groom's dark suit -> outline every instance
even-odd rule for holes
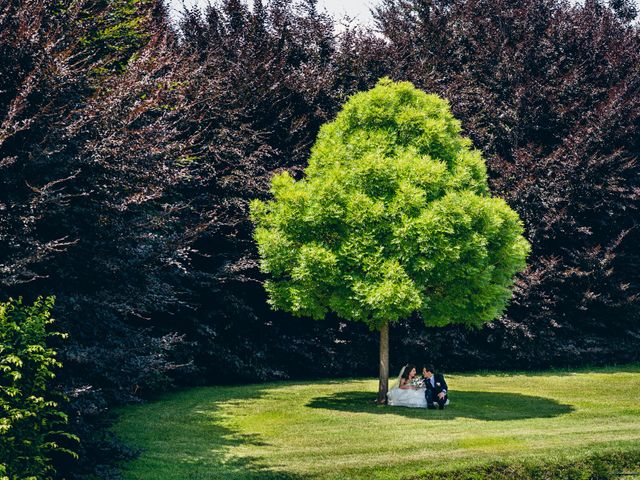
[[[436,407],[432,404],[436,402],[441,410],[444,407],[447,401],[448,387],[443,374],[433,374],[430,379],[424,378],[425,386],[426,387],[425,396],[428,408],[432,409]],[[445,394],[442,399],[437,396],[441,393]]]

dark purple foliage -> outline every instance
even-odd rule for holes
[[[191,238],[176,222],[180,204],[167,198],[167,188],[182,180],[183,170],[173,165],[186,149],[174,131],[175,113],[168,106],[181,100],[180,89],[174,87],[174,69],[179,72],[180,60],[161,8],[152,3],[134,3],[128,0],[102,3],[30,1],[5,1],[0,8],[0,75],[3,80],[0,99],[0,296],[58,295],[55,313],[60,329],[70,334],[70,340],[59,347],[64,368],[59,376],[71,401],[71,425],[81,436],[81,469],[95,466],[94,452],[104,449],[94,427],[109,406],[168,388],[172,371],[185,361],[173,353],[183,338],[169,330],[154,329],[148,318],[154,311],[172,312],[180,307],[178,291]],[[113,25],[120,25],[121,37],[112,38],[107,34]]]
[[[459,345],[467,357],[477,355],[489,366],[539,366],[619,361],[637,358],[640,344],[640,285],[637,274],[640,264],[640,165],[640,39],[637,26],[630,23],[633,11],[631,2],[614,2],[611,8],[590,0],[584,6],[557,0],[529,0],[521,2],[474,0],[408,1],[385,0],[377,11],[377,22],[388,40],[394,75],[411,80],[423,88],[446,96],[471,139],[487,156],[493,191],[507,200],[524,219],[533,250],[526,273],[519,280],[513,303],[505,316],[478,334],[467,334]],[[444,334],[434,333],[441,343],[446,339],[453,341],[462,333],[455,330]],[[443,359],[451,355],[448,348],[436,354]],[[446,361],[460,368],[465,361]]]

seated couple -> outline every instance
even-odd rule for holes
[[[410,364],[403,367],[398,377],[397,381],[387,395],[389,406],[401,406],[417,408],[442,409],[449,404],[448,397],[448,387],[443,375],[435,372],[433,366],[427,365],[422,368],[422,377],[418,377],[415,366]]]

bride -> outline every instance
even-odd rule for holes
[[[398,378],[393,387],[387,394],[388,401],[388,405],[393,406],[401,406],[419,408],[426,408],[427,404],[425,396],[425,388],[416,386],[414,380],[416,376],[416,369],[414,365],[409,364],[404,366],[400,372]]]

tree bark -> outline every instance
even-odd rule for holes
[[[377,403],[382,405],[387,403],[388,382],[389,376],[389,325],[387,321],[380,329],[380,354],[379,377],[379,386]]]

